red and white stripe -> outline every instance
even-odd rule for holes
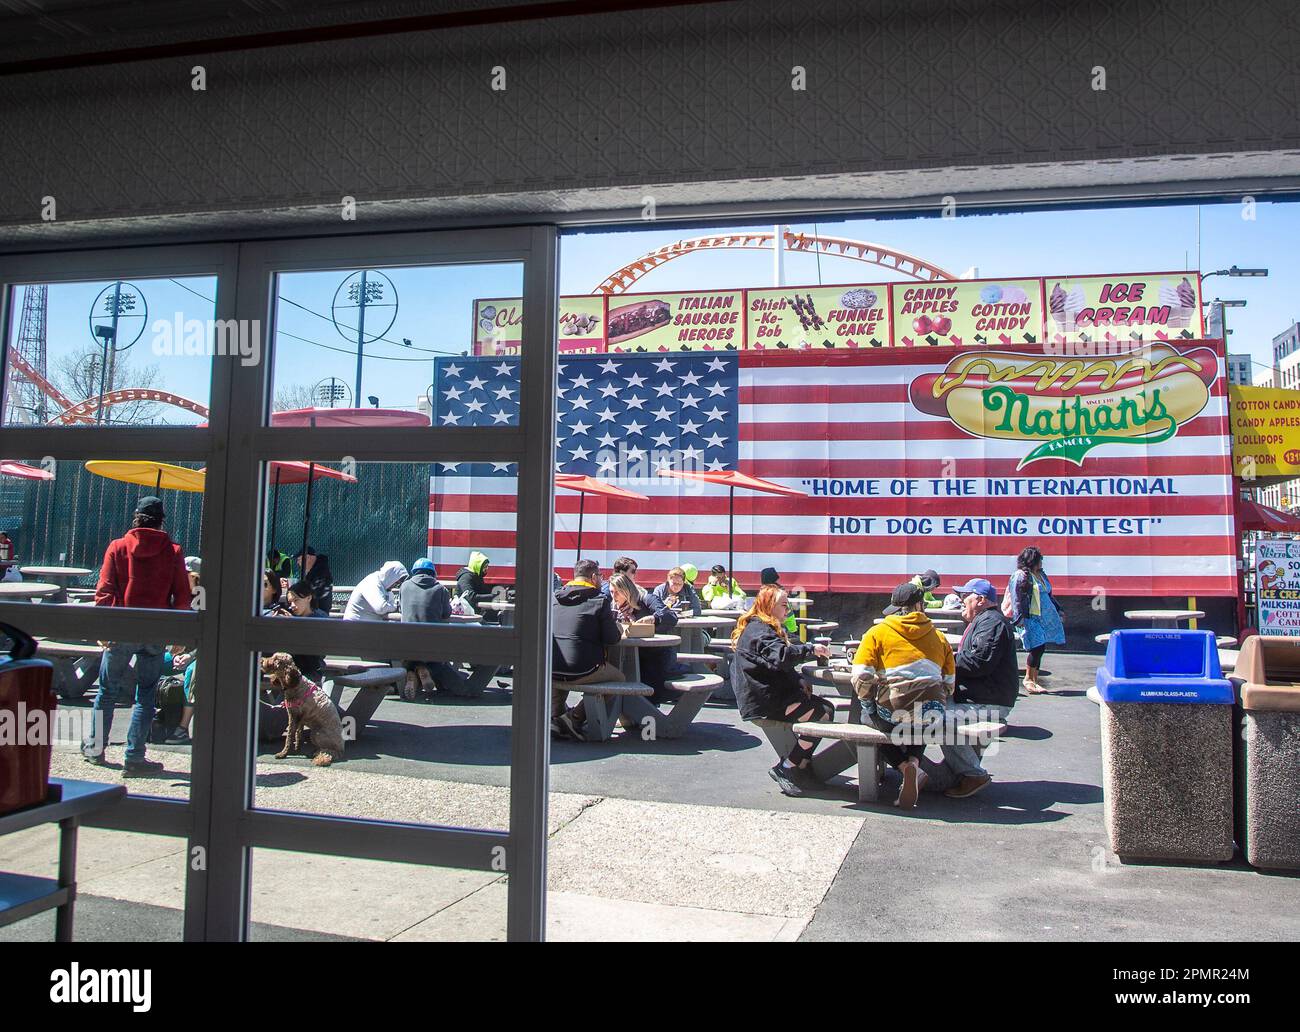
[[[946,418],[920,412],[908,402],[907,387],[918,376],[939,370],[954,353],[950,350],[892,349],[881,351],[744,354],[740,362],[740,470],[809,492],[814,479],[879,481],[882,494],[784,497],[736,491],[735,566],[742,583],[756,582],[758,569],[774,565],[785,583],[816,591],[885,591],[927,566],[938,569],[946,585],[982,575],[1004,588],[1018,550],[1030,543],[1043,548],[1055,590],[1064,594],[1090,594],[1100,589],[1119,595],[1233,595],[1237,591],[1229,426],[1222,362],[1206,408],[1167,442],[1154,445],[1105,444],[1090,452],[1081,467],[1060,459],[1037,462],[1018,472],[1015,468],[1032,444],[970,436]],[[654,479],[612,481],[651,497],[651,503],[587,496],[582,552],[607,567],[620,553],[637,557],[647,586],[680,561],[705,569],[727,558],[727,498],[725,490],[696,482]],[[489,553],[496,578],[514,576],[515,479],[438,476],[432,477],[428,548],[441,573],[455,573],[473,548]],[[1082,482],[1112,477],[1162,479],[1172,487],[1171,494],[1054,496],[990,495],[985,478]],[[577,494],[556,492],[555,565],[562,570],[574,559],[579,503]],[[1105,518],[1154,520],[1139,534],[1074,533],[1068,521]],[[952,521],[966,518],[1022,519],[1024,534],[998,526],[958,534]],[[935,494],[929,480],[942,477],[974,479],[973,495]],[[930,533],[887,533],[884,520],[930,519]],[[832,519],[876,520],[871,533],[830,533]],[[890,480],[917,480],[915,494],[889,494]]]

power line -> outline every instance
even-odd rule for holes
[[[359,328],[337,323],[335,319],[307,307],[282,295],[278,295],[278,300],[285,302],[334,325],[356,332]],[[413,350],[431,354],[459,356],[460,352],[421,348],[414,345],[407,345],[401,342],[394,341],[386,337],[381,336],[373,339],[384,341],[393,345],[402,347],[407,350]]]
[[[286,336],[318,347],[352,356],[356,355],[354,350],[328,345],[281,330],[277,329],[275,334]],[[372,360],[392,361],[415,362],[425,365],[429,364],[427,359],[407,358],[392,356],[374,355],[373,354],[365,356]],[[446,354],[460,355],[460,353],[447,352]]]

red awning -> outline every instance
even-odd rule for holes
[[[1242,500],[1240,506],[1240,521],[1238,527],[1239,531],[1258,531],[1280,533],[1300,533],[1300,516],[1294,515],[1248,500]]]
[[[30,480],[50,480],[54,478],[54,473],[16,461],[5,460],[0,462],[0,474]]]
[[[697,480],[718,485],[776,494],[803,497],[807,496],[805,492],[731,470],[695,472],[676,471],[667,469],[659,469],[657,475],[662,476]]]
[[[568,474],[556,474],[555,479],[556,487],[587,493],[619,498],[642,500],[649,500],[647,496],[616,486],[586,475]]]

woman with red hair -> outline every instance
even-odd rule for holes
[[[813,694],[798,674],[798,666],[815,658],[825,658],[829,653],[825,646],[790,641],[784,625],[788,614],[787,593],[777,585],[769,584],[762,587],[749,610],[740,617],[732,636],[735,652],[732,679],[741,716],[745,720],[768,719],[792,723],[833,720],[833,707],[829,701]],[[820,784],[809,768],[817,740],[799,738],[788,756],[768,771],[785,795],[798,796],[806,789]]]

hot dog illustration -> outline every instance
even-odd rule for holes
[[[611,309],[607,315],[608,344],[615,345],[634,338],[668,323],[671,319],[671,306],[665,301],[656,299],[638,302]]]
[[[1217,360],[1212,350],[1201,348],[1184,353],[1164,344],[1128,353],[1104,357],[1062,358],[1039,354],[1002,351],[971,352],[953,359],[942,373],[921,375],[909,386],[912,403],[922,411],[946,417],[973,436],[1024,441],[1037,445],[1019,465],[1042,459],[1059,457],[1079,465],[1090,448],[1107,443],[1152,444],[1172,438],[1180,425],[1195,417],[1208,403],[1209,390],[1217,374]]]

